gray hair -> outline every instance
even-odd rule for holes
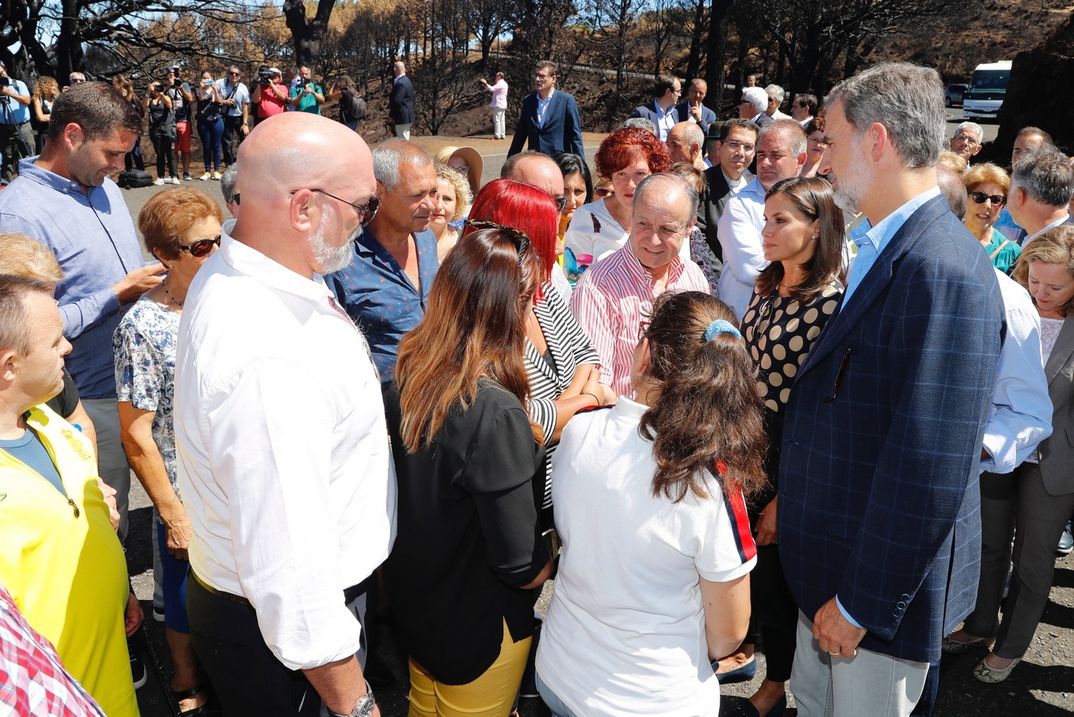
[[[983,140],[984,134],[983,128],[977,123],[969,121],[964,121],[958,125],[955,131],[956,135],[959,131],[966,130],[972,130],[976,135],[977,141],[979,144]]]
[[[763,112],[767,109],[768,101],[768,95],[764,89],[757,87],[745,87],[742,92],[742,100],[751,104],[757,113]]]
[[[938,185],[951,210],[961,221],[964,217],[968,207],[968,193],[960,175],[955,169],[946,164],[941,163],[936,166]]]
[[[699,194],[684,178],[670,172],[663,172],[650,175],[642,180],[637,186],[634,194],[632,207],[636,206],[642,196],[650,190],[659,188],[682,191],[686,196],[690,205],[689,212],[683,220],[687,223],[696,216],[699,202]]]
[[[775,100],[778,104],[782,104],[786,94],[784,89],[778,85],[774,84],[770,84],[764,88],[767,96]]]
[[[659,137],[656,126],[652,121],[646,118],[638,117],[632,117],[623,121],[620,127],[623,128],[638,128],[646,130],[655,136]]]
[[[1036,150],[1018,159],[1013,167],[1012,184],[1023,190],[1034,200],[1053,207],[1067,206],[1074,194],[1074,168],[1067,157],[1052,145],[1045,144]]]
[[[231,204],[235,196],[235,189],[238,177],[238,163],[232,163],[223,172],[220,180],[221,186],[221,191],[226,204]]]
[[[376,181],[390,191],[395,189],[400,181],[400,169],[405,162],[417,168],[431,167],[434,163],[428,153],[418,145],[402,138],[391,138],[379,144],[372,152],[374,174]]]
[[[685,142],[690,146],[696,145],[702,149],[705,141],[705,134],[698,124],[691,122],[683,129]]]
[[[875,122],[884,126],[898,155],[908,169],[934,167],[945,142],[946,113],[943,84],[936,70],[902,62],[877,64],[835,86],[828,98],[828,103],[839,101],[844,115],[859,137]]]
[[[797,157],[806,152],[807,138],[804,130],[800,124],[794,120],[781,119],[768,124],[760,130],[757,142],[760,143],[761,139],[769,134],[778,133],[786,140],[792,153]]]

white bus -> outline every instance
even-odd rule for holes
[[[963,102],[963,112],[966,119],[995,119],[1004,100],[1012,66],[1012,61],[1001,61],[991,63],[979,64],[974,71],[969,86],[964,95]]]

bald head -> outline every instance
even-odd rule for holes
[[[501,173],[501,177],[510,179],[533,186],[545,192],[557,202],[565,195],[563,176],[557,164],[551,157],[539,152],[525,152],[514,157],[506,163]]]
[[[239,148],[238,164],[241,168],[236,184],[236,193],[241,194],[243,210],[232,235],[281,264],[305,276],[337,269],[345,248],[349,252],[349,237],[360,229],[361,212],[352,205],[364,205],[377,193],[370,150],[360,136],[339,123],[318,115],[296,112],[280,114],[258,124]]]

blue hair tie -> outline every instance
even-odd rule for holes
[[[706,342],[711,340],[718,335],[723,334],[729,334],[736,338],[743,338],[738,330],[731,322],[721,319],[716,319],[707,328],[704,333],[704,339]]]

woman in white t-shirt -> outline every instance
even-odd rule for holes
[[[733,651],[746,632],[749,615],[749,575],[756,557],[743,496],[762,485],[765,444],[760,400],[754,386],[752,366],[730,310],[718,300],[698,291],[662,295],[654,304],[651,320],[635,353],[632,374],[634,401],[624,397],[611,409],[576,416],[565,428],[553,465],[553,491],[557,526],[564,546],[553,600],[544,626],[537,658],[538,689],[555,716],[562,717],[626,716],[715,717],[719,712],[719,685],[709,662]]]

